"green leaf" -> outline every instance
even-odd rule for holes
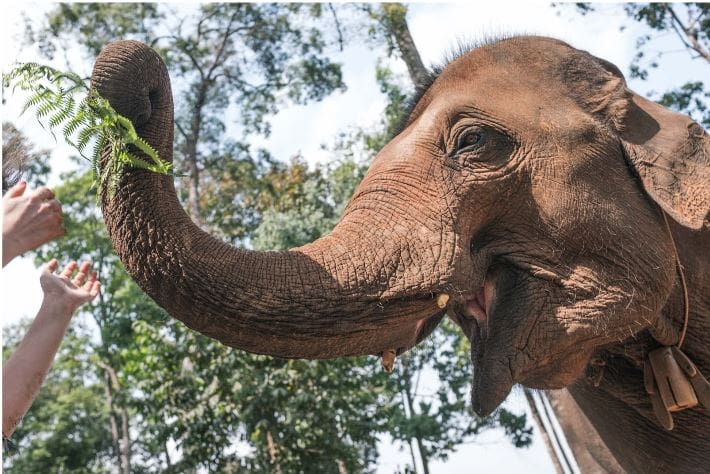
[[[62,130],[65,141],[76,148],[85,159],[84,151],[91,141],[95,140],[94,150],[91,154],[92,165],[95,170],[99,169],[99,161],[103,150],[108,144],[113,148],[109,162],[103,164],[106,168],[104,172],[95,174],[98,188],[103,189],[107,187],[111,196],[125,166],[132,166],[163,174],[171,174],[172,164],[161,160],[156,150],[140,137],[129,119],[118,114],[107,100],[99,96],[95,90],[89,90],[83,80],[76,73],[59,71],[51,67],[34,63],[17,64],[9,73],[3,76],[3,82],[26,91],[34,91],[26,101],[23,107],[23,112],[31,108],[35,109],[35,114],[40,123],[44,127],[42,119],[46,119],[49,130],[54,135],[53,130],[63,124]],[[151,163],[128,151],[128,145],[133,145],[150,159]],[[84,94],[77,108],[75,94]]]

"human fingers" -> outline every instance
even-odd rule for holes
[[[54,192],[50,189],[44,186],[36,189],[30,193],[30,197],[38,198],[44,200],[49,200],[55,198]]]
[[[58,201],[55,197],[54,199],[50,199],[45,201],[42,206],[42,208],[46,209],[52,212],[56,213],[60,215],[62,214],[61,205],[60,201]]]
[[[93,284],[93,283],[97,281],[97,273],[96,271],[92,271],[89,275],[88,279],[86,281],[82,286],[82,288],[88,292]]]
[[[89,294],[91,298],[92,299],[96,297],[100,291],[101,285],[102,284],[98,281],[94,281],[91,286],[89,290]]]
[[[79,266],[79,270],[78,272],[72,281],[78,287],[83,286],[86,280],[86,278],[91,266],[89,262],[84,262]]]
[[[46,270],[50,273],[54,273],[57,270],[58,266],[58,261],[54,258],[48,262],[46,266]]]
[[[77,265],[77,261],[71,261],[70,263],[66,265],[60,275],[61,276],[65,278],[69,279],[73,273],[76,269]]]
[[[43,244],[62,236],[66,233],[64,226],[64,219],[62,215],[55,212],[46,212],[41,214],[33,221],[33,225],[31,229],[31,237],[24,238],[24,242],[28,250],[35,248]]]
[[[48,234],[52,234],[53,238],[58,231],[62,230],[64,219],[61,207],[61,203],[57,199],[52,199],[48,201],[44,201],[40,206],[37,218],[36,219],[37,226],[46,229]]]
[[[18,197],[22,195],[26,189],[27,185],[27,181],[21,180],[13,186],[6,192],[5,197]]]
[[[52,218],[53,216],[51,228],[54,230],[51,234],[50,240],[64,235],[65,233],[64,223],[64,219],[61,209],[59,213],[53,213]]]

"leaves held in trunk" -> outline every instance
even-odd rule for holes
[[[24,103],[23,113],[31,108],[35,109],[37,120],[54,135],[54,129],[62,125],[62,135],[66,143],[72,146],[86,159],[91,161],[95,174],[94,184],[113,195],[123,169],[128,166],[140,168],[162,174],[172,174],[172,163],[161,159],[155,149],[146,141],[139,136],[130,120],[116,112],[109,102],[94,89],[90,89],[81,77],[72,72],[64,72],[45,65],[34,63],[19,63],[8,74],[3,76],[3,86],[10,88],[14,92],[17,88],[32,95]],[[101,172],[99,160],[108,145],[110,152]],[[84,154],[86,147],[93,142],[93,150],[90,156]],[[142,152],[140,158],[130,147]]]

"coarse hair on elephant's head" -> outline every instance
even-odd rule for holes
[[[710,202],[708,136],[699,125],[631,92],[617,67],[560,41],[541,37],[515,37],[482,45],[450,61],[419,97],[401,131],[379,152],[334,230],[314,243],[286,252],[253,252],[230,247],[199,230],[179,206],[171,178],[137,170],[126,171],[113,198],[103,197],[103,210],[116,250],[135,279],[156,301],[189,326],[227,344],[255,352],[288,357],[324,358],[407,349],[427,335],[446,313],[460,325],[471,340],[475,371],[473,395],[476,412],[488,414],[504,399],[514,383],[543,388],[563,387],[578,378],[595,350],[648,329],[674,337],[661,315],[677,278],[672,245],[662,219],[665,211],[679,225],[698,232],[705,224]],[[166,159],[172,159],[172,101],[166,67],[152,49],[131,40],[109,44],[96,61],[92,85],[121,112],[136,122],[137,129]]]

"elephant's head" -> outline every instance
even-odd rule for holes
[[[309,245],[286,252],[253,253],[228,246],[197,229],[179,205],[171,178],[133,169],[125,174],[113,199],[103,198],[104,214],[116,250],[129,271],[150,296],[187,325],[225,343],[251,351],[287,357],[327,358],[410,348],[432,330],[446,311],[471,338],[474,366],[474,407],[480,414],[491,412],[505,397],[515,382],[534,387],[560,387],[575,381],[597,348],[656,326],[675,281],[675,260],[660,208],[683,227],[701,229],[710,205],[709,138],[698,124],[631,93],[617,67],[556,40],[522,36],[481,46],[453,60],[421,95],[402,130],[380,151],[333,232]],[[92,80],[95,88],[137,124],[138,131],[166,158],[172,159],[172,100],[165,66],[151,49],[133,41],[109,44],[97,60]],[[449,295],[445,311],[437,306],[437,295]]]

